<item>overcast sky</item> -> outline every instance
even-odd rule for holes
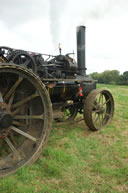
[[[81,25],[86,25],[86,57],[87,73],[96,72],[96,71],[101,72],[105,70],[118,70],[122,73],[128,70],[127,65],[128,67],[128,0],[58,0],[5,0],[1,1],[0,10],[0,46],[6,46],[38,52],[52,54],[58,54],[58,44],[61,43],[62,49],[63,54],[74,51],[76,54],[76,26]]]

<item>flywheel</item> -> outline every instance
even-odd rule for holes
[[[17,65],[5,64],[5,63],[0,65],[0,177],[6,176],[17,171],[17,169],[27,164],[32,163],[37,160],[46,142],[51,128],[52,120],[52,107],[49,95],[44,85],[36,75],[28,70]]]
[[[12,51],[7,57],[7,61],[10,63],[14,63],[13,64],[19,65],[32,71],[35,73],[37,72],[37,69],[35,61],[33,57],[27,52],[23,50],[16,50]]]

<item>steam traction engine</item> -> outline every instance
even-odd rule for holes
[[[60,49],[60,54],[56,56],[47,55],[15,49],[7,47],[0,47],[0,177],[3,177],[12,173],[22,166],[35,161],[39,156],[47,140],[52,124],[52,109],[53,111],[54,119],[59,120],[70,120],[75,118],[78,113],[83,114],[85,122],[89,129],[94,131],[98,130],[108,123],[112,119],[114,111],[114,103],[112,95],[109,91],[96,89],[96,81],[91,79],[90,77],[86,75],[85,58],[85,27],[80,25],[77,29],[77,64],[69,54],[63,56]],[[59,110],[60,114],[56,114]],[[45,60],[44,57],[48,57]]]

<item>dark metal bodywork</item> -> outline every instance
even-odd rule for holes
[[[57,68],[54,74],[57,79],[56,82],[54,78],[49,79],[48,82],[47,86],[49,87],[49,91],[52,103],[63,102],[70,100],[74,101],[74,104],[77,103],[77,107],[81,109],[82,108],[83,108],[81,104],[86,97],[92,90],[96,89],[96,81],[94,80],[90,77],[86,75],[85,54],[85,30],[86,30],[85,26],[78,26],[77,29],[77,63],[68,54],[66,56],[62,55],[57,56],[53,59],[48,62],[48,64],[52,64],[54,63]],[[50,88],[51,84],[53,84],[53,88]],[[43,77],[41,81],[44,81]],[[47,81],[47,80],[48,79],[44,80]]]
[[[82,114],[85,122],[89,129],[94,131],[98,130],[103,126],[110,122],[114,113],[114,101],[110,91],[96,89],[96,81],[86,75],[85,54],[85,27],[80,25],[77,29],[77,62],[70,56],[71,54],[62,55],[60,49],[60,55],[55,56],[37,53],[6,47],[0,47],[0,139],[2,143],[0,143],[0,177],[3,177],[15,172],[19,168],[24,165],[32,163],[37,160],[48,138],[52,123],[53,117],[55,121],[73,120],[78,113]]]
[[[65,55],[60,54],[55,56],[37,53],[5,47],[1,47],[0,52],[0,57],[2,57],[6,62],[10,63],[14,63],[20,65],[29,69],[36,73],[45,85],[50,94],[51,102],[57,104],[57,103],[64,104],[68,101],[71,100],[76,104],[77,102],[77,107],[81,109],[83,105],[83,101],[86,97],[92,90],[96,89],[96,81],[94,80],[90,77],[86,75],[85,54],[85,47],[86,43],[85,38],[86,27],[84,26],[79,26],[78,25],[76,34],[77,36],[77,62],[72,58],[70,53]]]

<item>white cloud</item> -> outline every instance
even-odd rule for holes
[[[128,6],[128,0],[81,0],[77,1],[71,0],[48,0],[21,0],[23,1],[15,0],[11,1],[5,0],[1,2],[0,11],[0,40],[1,46],[3,45],[17,48],[40,52],[51,54],[54,54],[53,50],[55,50],[60,42],[62,45],[62,50],[64,53],[69,52],[76,51],[76,25],[87,25],[86,44],[86,50],[87,60],[86,58],[88,73],[95,71],[103,71],[107,69],[116,69],[122,72],[127,70],[128,59],[127,55],[128,45],[128,29],[127,24],[128,12],[127,14]]]

